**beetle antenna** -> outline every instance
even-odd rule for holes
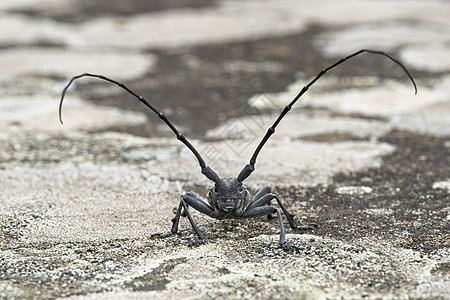
[[[167,116],[150,104],[144,97],[137,94],[121,82],[111,79],[102,75],[88,73],[85,73],[72,77],[69,82],[64,88],[62,92],[61,99],[59,105],[59,119],[62,124],[62,107],[64,98],[66,93],[68,89],[74,81],[83,77],[91,77],[100,79],[117,85],[132,95],[158,115],[170,128],[175,134],[178,140],[179,140],[190,149],[197,159],[200,165],[202,173],[209,179],[217,183],[220,179],[218,175],[207,165],[199,153],[190,142],[186,139],[184,135],[180,133],[176,127],[170,122]]]
[[[305,86],[301,90],[293,100],[287,105],[273,124],[267,131],[265,135],[257,147],[250,160],[249,164],[246,165],[240,173],[237,178],[237,180],[242,182],[244,180],[254,171],[255,167],[256,160],[259,153],[267,141],[274,132],[276,127],[287,113],[291,110],[292,107],[302,95],[306,93],[311,86],[318,80],[328,71],[336,67],[341,64],[347,60],[352,58],[363,53],[368,53],[382,55],[386,57],[401,67],[406,74],[409,78],[413,85],[415,90],[415,94],[417,94],[417,87],[415,82],[413,78],[409,72],[403,64],[399,61],[390,55],[382,51],[376,50],[366,49],[362,49],[341,59],[335,63],[321,70],[317,76],[313,79]]]

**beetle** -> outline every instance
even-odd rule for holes
[[[73,76],[63,90],[59,105],[59,119],[62,124],[62,111],[63,101],[67,91],[74,81],[84,77],[93,77],[116,85],[129,93],[155,113],[162,121],[166,123],[176,136],[195,156],[205,177],[215,183],[207,192],[207,201],[203,200],[197,193],[191,191],[181,195],[180,200],[175,216],[172,220],[173,225],[169,233],[162,234],[158,233],[151,236],[155,238],[165,238],[173,235],[178,232],[180,217],[184,214],[188,219],[198,238],[188,245],[197,246],[204,243],[204,236],[194,221],[189,210],[189,206],[214,219],[233,219],[250,218],[262,216],[276,214],[280,228],[279,245],[286,250],[291,250],[296,248],[287,244],[285,238],[285,231],[281,211],[285,215],[291,228],[303,231],[313,229],[317,224],[299,225],[294,219],[294,215],[290,213],[277,195],[271,192],[270,186],[266,186],[261,189],[251,198],[249,190],[243,185],[244,180],[249,177],[254,170],[258,155],[275,130],[277,126],[294,105],[308,90],[317,81],[326,73],[344,62],[363,53],[382,55],[389,59],[402,68],[414,86],[415,94],[417,94],[417,86],[411,74],[402,63],[384,51],[367,49],[362,49],[342,58],[333,64],[323,69],[308,83],[303,87],[290,103],[286,105],[280,114],[266,133],[256,148],[249,162],[236,177],[219,177],[215,171],[207,165],[200,154],[182,133],[169,120],[166,115],[152,105],[144,97],[139,95],[123,83],[102,75],[89,73]],[[270,203],[275,199],[279,208]]]

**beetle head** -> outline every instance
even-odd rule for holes
[[[210,204],[217,211],[222,213],[226,215],[232,214],[234,216],[241,216],[245,208],[248,204],[250,200],[250,196],[249,192],[245,186],[239,181],[235,178],[222,178],[216,182],[214,186],[210,188],[207,197]]]

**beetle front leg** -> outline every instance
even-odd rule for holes
[[[180,202],[175,217],[172,219],[173,225],[170,233],[164,234],[155,234],[151,237],[158,238],[165,238],[177,233],[179,224],[179,221],[182,214],[182,209],[184,213],[185,213],[198,237],[199,239],[189,244],[191,246],[198,246],[204,243],[204,236],[194,221],[188,209],[189,205],[200,212],[214,218],[216,217],[214,209],[208,204],[199,196],[193,192],[188,192],[180,197]]]
[[[271,194],[276,200],[279,205],[286,216],[290,225],[292,229],[303,230],[301,231],[309,230],[313,229],[317,227],[317,225],[316,223],[312,223],[308,225],[300,225],[296,222],[294,220],[294,215],[288,212],[288,211],[284,205],[276,194]]]
[[[278,220],[280,227],[280,235],[279,244],[284,250],[289,251],[298,251],[298,247],[292,246],[286,243],[285,238],[285,230],[284,225],[282,219],[280,210],[272,205],[267,205],[263,204],[262,206],[255,207],[248,209],[244,212],[243,217],[247,218],[248,217],[255,217],[262,216],[276,212],[277,214]]]
[[[286,247],[285,238],[285,230],[281,215],[281,213],[279,209],[271,205],[266,205],[262,206],[256,207],[249,209],[248,209],[243,213],[242,217],[247,218],[263,216],[269,214],[276,212],[277,214],[280,227],[280,236],[279,243],[283,248]]]
[[[164,238],[172,236],[172,235],[177,233],[178,229],[179,221],[182,214],[182,210],[183,206],[182,201],[182,195],[180,198],[180,201],[175,217],[171,220],[173,224],[170,232],[164,234],[160,233],[153,234],[152,233],[151,238]]]
[[[255,195],[247,209],[248,210],[253,208],[270,204],[271,199],[275,199],[283,212],[286,216],[291,228],[301,230],[310,230],[318,226],[314,223],[309,225],[298,225],[294,220],[294,215],[290,213],[285,206],[281,201],[277,195],[270,192],[270,186],[266,186],[259,190]]]

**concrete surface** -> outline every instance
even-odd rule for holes
[[[450,3],[446,1],[350,1],[218,1],[126,1],[91,1],[19,0],[0,3],[0,284],[0,298],[9,299],[368,299],[450,299],[450,177],[450,81],[449,77]],[[64,125],[59,124],[57,114],[60,92],[71,76],[87,71],[106,75],[124,82],[163,111],[188,138],[220,176],[236,176],[249,159],[260,139],[281,110],[319,70],[361,47],[386,50],[407,65],[419,87],[418,96],[402,70],[381,56],[365,54],[340,66],[321,78],[285,118],[259,155],[255,172],[244,182],[253,193],[268,183],[301,223],[318,223],[318,228],[303,234],[287,228],[287,241],[298,249],[288,253],[277,246],[279,230],[276,220],[257,219],[216,221],[193,211],[193,217],[206,236],[206,243],[197,248],[186,247],[195,237],[189,222],[182,217],[179,234],[162,240],[150,238],[153,233],[168,231],[181,194],[192,189],[204,197],[211,183],[201,173],[193,154],[176,139],[160,119],[116,86],[93,79],[81,79],[69,90],[64,106]]]

